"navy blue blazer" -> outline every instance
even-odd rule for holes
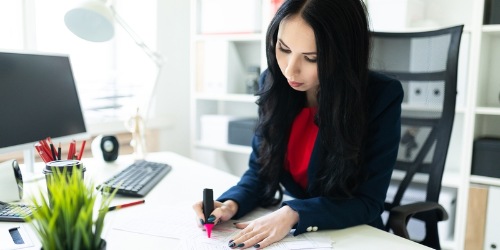
[[[294,235],[315,229],[339,229],[362,224],[367,224],[380,228],[384,226],[380,215],[384,209],[384,201],[395,163],[400,139],[401,121],[401,105],[403,98],[403,90],[400,82],[396,80],[375,72],[370,72],[369,77],[368,95],[369,101],[369,126],[366,141],[366,148],[362,170],[366,172],[368,177],[360,186],[352,199],[334,199],[320,196],[312,190],[310,184],[315,181],[321,144],[320,133],[317,137],[308,168],[308,187],[305,191],[293,180],[290,174],[285,170],[280,177],[280,182],[288,194],[292,195],[295,199],[283,202],[282,205],[287,205],[299,213],[299,221],[296,225]],[[222,202],[226,200],[233,200],[238,203],[239,209],[233,219],[238,219],[260,205],[261,194],[263,194],[264,183],[259,179],[258,173],[261,166],[256,160],[259,156],[258,150],[261,139],[255,135],[252,142],[253,151],[250,156],[248,169],[243,175],[237,185],[232,187],[220,196],[217,200]]]

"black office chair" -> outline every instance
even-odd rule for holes
[[[458,55],[463,25],[453,27],[430,31],[420,32],[391,33],[387,32],[372,32],[373,48],[370,68],[400,80],[405,91],[402,116],[402,133],[397,162],[395,169],[404,172],[404,178],[400,181],[394,196],[387,199],[385,208],[389,213],[386,229],[402,237],[410,239],[407,224],[410,218],[423,221],[425,225],[425,237],[419,243],[440,250],[440,243],[438,231],[438,221],[448,220],[448,214],[438,202],[441,190],[441,183],[454,120],[457,89],[457,73]],[[416,173],[429,179],[426,183],[419,185],[425,185],[420,201],[401,205],[406,193],[412,185],[413,179]]]

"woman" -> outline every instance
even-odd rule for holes
[[[218,198],[208,222],[218,222],[239,218],[259,206],[282,205],[275,211],[254,221],[235,223],[236,227],[243,229],[228,243],[230,247],[245,248],[249,247],[262,248],[282,239],[294,228],[294,235],[310,231],[345,228],[365,223],[382,229],[381,215],[388,186],[396,158],[400,136],[400,120],[403,91],[399,82],[368,70],[370,47],[370,36],[365,7],[361,0],[287,0],[278,10],[267,31],[267,48],[268,70],[262,74],[258,103],[259,109],[259,123],[252,143],[253,151],[250,157],[249,167],[237,185],[229,189]],[[201,201],[192,206],[200,220],[200,227],[204,222]],[[282,188],[295,199],[282,202],[283,193]]]

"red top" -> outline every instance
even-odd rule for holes
[[[310,159],[319,128],[314,122],[314,116],[318,108],[314,107],[305,107],[297,116],[292,125],[290,136],[287,149],[285,168],[289,171],[293,178],[302,188],[306,189],[308,180],[307,171]]]

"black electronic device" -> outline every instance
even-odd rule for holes
[[[88,137],[77,90],[73,76],[69,55],[51,53],[27,52],[22,52],[0,52],[0,112],[2,119],[0,123],[0,153],[24,150],[33,150],[33,143],[50,136],[53,141],[66,142],[76,139]],[[26,158],[25,165],[33,160]]]
[[[26,220],[26,218],[32,215],[32,214],[36,209],[36,207],[31,205],[18,204],[14,204],[2,202],[0,200],[0,221],[21,222],[27,221]]]
[[[91,149],[92,149],[93,156],[98,158],[102,158],[104,161],[109,162],[115,161],[118,157],[119,153],[119,143],[116,137],[112,135],[100,135],[95,138],[92,143]]]
[[[125,196],[140,197],[144,197],[152,188],[156,186],[171,169],[172,167],[165,163],[152,162],[143,160],[139,160],[130,165],[97,187],[98,191],[108,186],[113,191],[114,189],[118,189],[117,193]]]

